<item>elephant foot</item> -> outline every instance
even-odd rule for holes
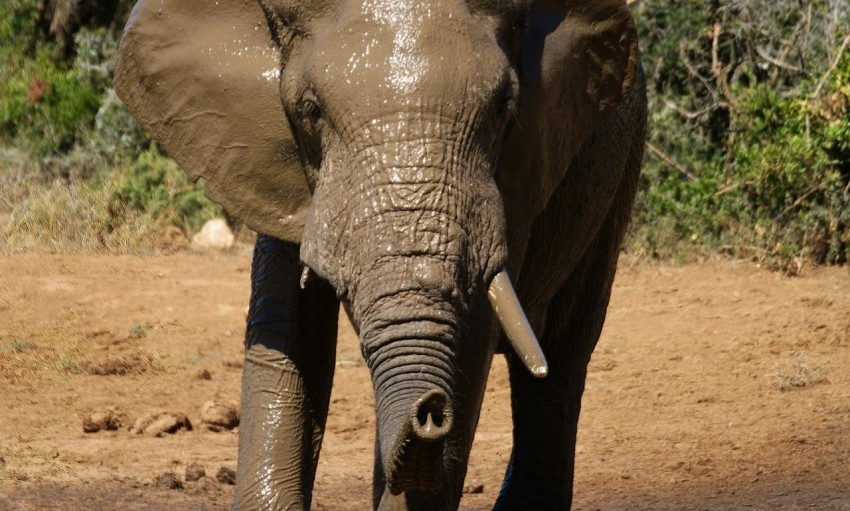
[[[417,491],[392,494],[389,490],[385,490],[376,508],[379,511],[443,511],[456,510],[458,505],[458,499],[450,498],[444,490],[438,493],[421,492]]]

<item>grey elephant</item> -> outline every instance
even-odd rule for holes
[[[338,311],[341,302],[359,336],[374,386],[377,423],[372,506],[382,510],[456,510],[493,353],[505,353],[510,373],[513,432],[512,454],[495,510],[570,509],[572,493],[576,431],[587,366],[603,325],[621,242],[633,202],[644,144],[646,102],[634,24],[625,0],[142,0],[135,8],[122,41],[115,88],[137,118],[192,177],[206,179],[206,193],[261,234],[255,249],[244,368],[235,509],[309,509],[333,377]]]

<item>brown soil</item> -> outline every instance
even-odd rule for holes
[[[591,363],[579,438],[574,509],[584,510],[728,510],[850,510],[850,280],[847,269],[814,269],[797,278],[783,277],[744,263],[716,262],[677,267],[639,264],[632,267],[622,263],[603,337]],[[239,402],[244,315],[249,291],[250,256],[181,254],[167,257],[22,255],[0,257],[0,509],[226,509],[234,488],[215,479],[221,467],[235,468],[238,434],[224,429],[216,433],[200,425],[201,408],[207,401]],[[314,493],[315,509],[361,510],[369,507],[373,430],[372,391],[351,329],[342,329],[328,430]],[[462,509],[489,509],[498,492],[511,442],[505,363],[498,357],[494,364],[467,477],[484,491],[464,496]],[[131,434],[128,429],[141,416],[155,411],[187,416],[194,427],[158,437]],[[84,417],[108,410],[110,421],[122,423],[118,429],[83,433]],[[204,466],[206,476],[197,482],[184,481],[185,468],[194,463]]]

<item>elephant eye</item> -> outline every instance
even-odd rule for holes
[[[500,100],[500,112],[504,115],[510,117],[514,117],[517,112],[517,99],[515,94],[512,89],[509,88],[501,95]]]
[[[496,97],[497,103],[497,115],[501,118],[502,122],[510,122],[516,119],[518,111],[518,92],[517,79],[515,74],[512,72],[505,77],[505,81],[500,92]]]
[[[490,132],[490,143],[493,149],[490,154],[498,155],[500,146],[506,135],[510,132],[517,121],[518,111],[518,100],[515,86],[513,80],[507,80],[500,93],[495,96],[493,102],[496,122]],[[493,169],[498,169],[495,165]]]
[[[303,128],[308,135],[318,140],[324,124],[324,113],[315,97],[311,95],[302,99],[300,107]]]
[[[303,101],[302,111],[304,118],[314,125],[320,121],[322,117],[322,112],[320,108],[316,102],[308,99]]]
[[[307,159],[316,169],[320,168],[321,161],[322,131],[324,123],[324,114],[314,94],[308,91],[299,103],[300,122],[299,137],[302,148]]]

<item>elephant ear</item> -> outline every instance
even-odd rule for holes
[[[290,130],[279,99],[280,54],[272,40],[264,14],[256,0],[140,0],[135,7],[125,30],[116,64],[115,90],[139,122],[192,179],[205,178],[206,194],[256,231],[294,242],[300,242],[310,194],[295,141]]]
[[[543,209],[568,170],[570,163],[590,136],[635,90],[639,78],[637,33],[626,0],[537,0],[531,7],[528,26],[522,42],[521,57],[521,96],[517,122],[504,143],[497,180],[503,195],[509,225],[521,225],[532,221]]]

